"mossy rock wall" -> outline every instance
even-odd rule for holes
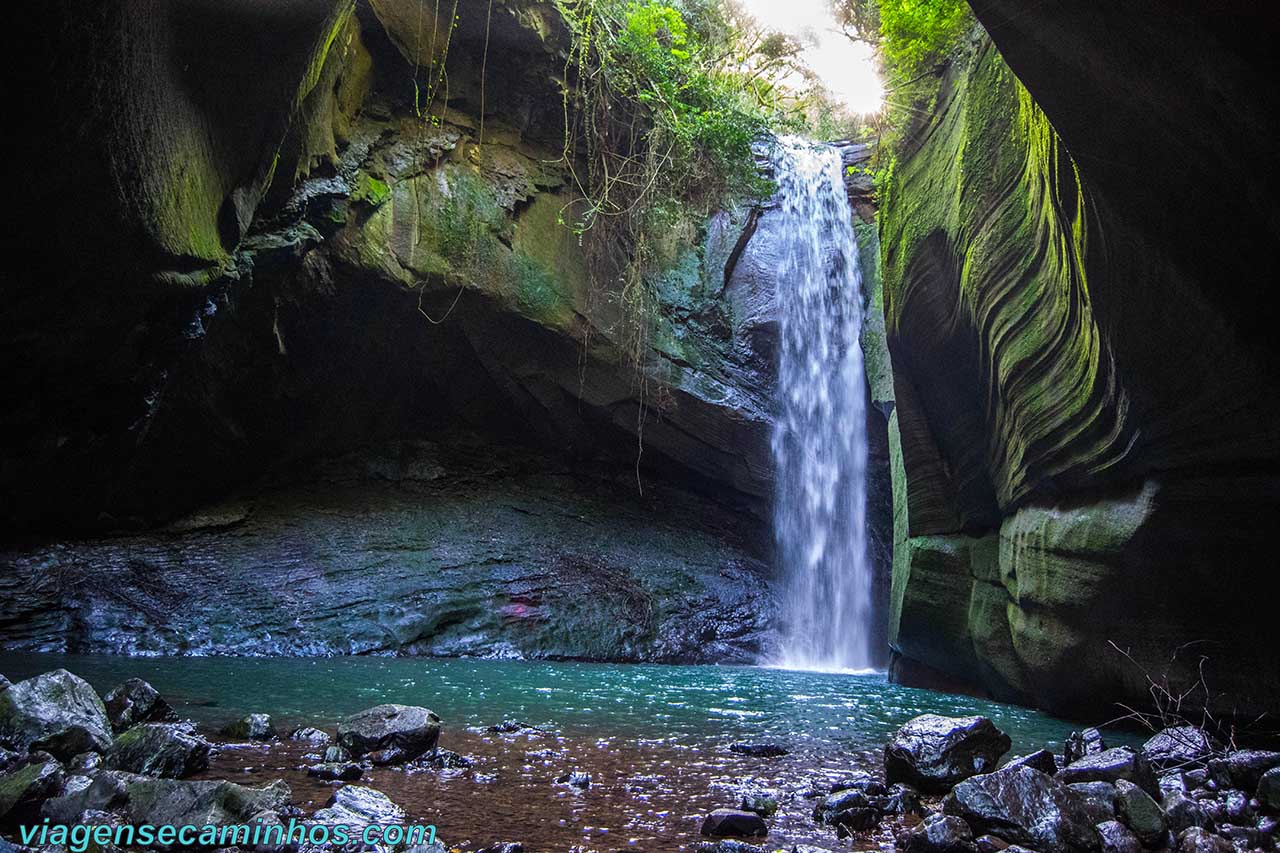
[[[991,694],[1071,713],[1149,700],[1143,670],[1194,680],[1200,652],[1209,658],[1211,687],[1229,693],[1240,708],[1275,707],[1274,657],[1275,633],[1251,589],[1260,562],[1273,552],[1262,520],[1276,517],[1280,417],[1267,373],[1192,277],[1094,190],[1041,109],[985,39],[944,80],[937,111],[897,162],[881,211],[884,309],[894,388],[895,553],[890,638],[899,655],[983,686]]]

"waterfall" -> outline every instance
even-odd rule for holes
[[[870,667],[872,577],[866,549],[866,436],[863,362],[859,339],[862,316],[861,274],[839,150],[788,138],[779,145],[775,157],[781,212],[781,255],[776,298],[780,328],[778,387],[780,410],[771,442],[777,482],[774,518],[775,537],[784,580],[784,628],[779,665],[792,669],[853,670]]]

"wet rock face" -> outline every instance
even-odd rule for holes
[[[8,773],[0,774],[0,825],[30,822],[38,815],[43,801],[56,794],[63,785],[64,777],[61,765],[54,759],[42,761],[32,761],[25,766]]]
[[[1167,17],[1138,3],[1092,18],[1075,3],[1061,3],[1045,19],[1009,12],[1015,4],[986,0],[972,5],[1000,33],[952,67],[930,124],[895,170],[895,187],[881,208],[885,321],[894,379],[895,550],[890,642],[899,655],[961,679],[994,696],[1072,715],[1103,715],[1113,702],[1145,703],[1150,699],[1136,669],[1163,673],[1190,630],[1215,648],[1204,674],[1227,699],[1223,712],[1262,713],[1280,703],[1269,652],[1276,636],[1269,605],[1238,598],[1275,547],[1267,525],[1280,509],[1275,336],[1241,334],[1259,321],[1240,309],[1254,297],[1224,290],[1218,247],[1238,244],[1238,233],[1211,238],[1169,196],[1168,180],[1149,169],[1116,168],[1116,151],[1161,148],[1162,133],[1133,140],[1136,116],[1155,118],[1149,105],[1112,94],[1097,99],[1110,112],[1084,122],[1074,103],[1089,86],[1105,87],[1097,68],[1127,68],[1162,91],[1176,75],[1155,80],[1151,68],[1170,62]],[[1091,29],[1109,18],[1117,29],[1067,50],[1047,34]],[[1201,674],[1179,659],[1169,675],[1178,690],[1194,684]],[[1177,110],[1215,108],[1213,95],[1188,97],[1180,86]],[[1210,122],[1197,128],[1223,151],[1235,142]],[[1255,233],[1247,252],[1275,253],[1276,236]],[[1275,220],[1275,194],[1269,194],[1249,227]],[[1271,136],[1264,123],[1247,131],[1255,152]],[[1196,358],[1170,359],[1189,341],[1198,341]],[[1275,175],[1274,159],[1242,167]],[[1101,129],[1110,144],[1082,154]],[[1151,54],[1153,64],[1130,68],[1131,56]],[[1177,218],[1178,228],[1150,227]]]
[[[989,719],[982,717],[952,718],[929,714],[915,718],[900,728],[884,749],[886,781],[904,782],[927,792],[944,793],[957,783],[974,775],[990,772],[1011,746],[1010,738],[998,729]]]
[[[1098,850],[1099,841],[1083,799],[1079,794],[1045,774],[1028,767],[1018,767],[972,778],[957,785],[943,802],[945,813],[963,818],[976,832],[992,834],[1011,842],[1049,853],[1075,853]]]
[[[111,745],[111,726],[102,702],[89,684],[65,670],[56,670],[15,684],[0,694],[0,742],[22,751],[45,750],[64,760],[86,751],[103,751]]]
[[[321,462],[298,475],[284,473],[165,532],[6,554],[0,560],[18,578],[22,592],[0,598],[5,645],[30,650],[76,650],[120,654],[232,654],[311,655],[372,653],[574,658],[674,662],[754,661],[770,641],[770,615],[776,611],[767,566],[742,539],[742,516],[714,502],[662,484],[648,483],[644,497],[635,493],[634,470],[622,478],[575,476],[563,463],[465,434],[446,443],[402,442]],[[55,588],[46,582],[54,566],[81,580]]]

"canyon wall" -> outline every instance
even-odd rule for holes
[[[1204,672],[1217,709],[1251,714],[1277,706],[1274,608],[1256,592],[1272,560],[1270,529],[1280,508],[1280,428],[1274,348],[1252,333],[1263,310],[1247,293],[1225,295],[1223,275],[1237,266],[1231,242],[1217,243],[1209,235],[1238,228],[1275,246],[1275,230],[1250,207],[1254,187],[1242,190],[1237,222],[1203,222],[1203,215],[1232,193],[1223,187],[1206,209],[1188,195],[1180,209],[1147,207],[1161,196],[1183,194],[1186,175],[1125,174],[1126,184],[1111,182],[1115,167],[1094,169],[1094,160],[1129,156],[1120,146],[1082,158],[1039,102],[1061,103],[1075,78],[1045,74],[1022,83],[983,34],[946,74],[934,115],[913,127],[881,203],[884,310],[895,392],[890,431],[894,479],[895,543],[890,622],[895,678],[972,685],[997,697],[1069,713],[1102,714],[1116,702],[1149,703],[1148,677],[1188,687]],[[1109,125],[1114,142],[1136,131],[1118,98],[1098,100],[1092,116],[1063,107],[1073,127]],[[1180,227],[1164,232],[1151,224],[1181,217]],[[1228,133],[1233,129],[1188,127],[1188,132]],[[1133,151],[1165,144],[1147,137]],[[1165,181],[1159,193],[1143,182]]]

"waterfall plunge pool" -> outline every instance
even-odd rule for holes
[[[473,757],[470,769],[412,774],[376,768],[358,783],[384,791],[414,817],[436,825],[443,840],[466,851],[500,841],[523,841],[527,850],[561,852],[575,845],[601,852],[619,850],[675,851],[695,848],[702,817],[713,808],[735,806],[744,791],[772,791],[779,801],[766,849],[806,843],[827,850],[848,850],[830,828],[815,825],[805,793],[853,770],[878,766],[881,747],[895,728],[920,713],[986,714],[1013,738],[1013,755],[1048,746],[1058,749],[1073,725],[1028,709],[890,684],[879,674],[851,675],[733,666],[684,666],[383,657],[285,658],[137,658],[0,652],[0,671],[14,681],[62,666],[104,692],[129,676],[149,680],[179,712],[209,733],[249,712],[268,712],[283,734],[299,723],[327,728],[347,714],[384,702],[424,705],[444,718],[441,746]],[[295,804],[309,811],[323,806],[334,789],[297,769],[310,762],[306,744],[285,741],[269,746],[223,750],[204,776],[257,785],[282,777],[292,786]],[[780,741],[791,753],[775,758],[752,758],[727,750],[736,741]],[[538,727],[545,732],[508,735],[485,733],[484,727],[512,718]],[[553,781],[574,768],[592,774],[592,787],[580,792]],[[1109,732],[1109,741],[1134,743],[1133,738]],[[889,836],[871,842],[892,844]]]

